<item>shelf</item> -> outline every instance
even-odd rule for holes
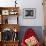
[[[19,30],[19,25],[17,24],[0,24],[1,30],[1,31],[6,28],[12,29],[14,32],[15,28],[18,32]]]
[[[17,15],[18,16],[19,7],[0,7],[0,14],[5,15]]]
[[[5,43],[13,43],[14,42],[15,43],[20,41],[18,40],[14,40],[16,41],[9,40],[11,41],[2,41]]]
[[[18,31],[19,31],[18,16],[19,16],[19,7],[0,7],[0,31],[1,33],[0,33],[0,36],[1,38],[0,38],[0,42],[1,43],[0,46],[18,46],[18,42],[20,41],[18,40]],[[5,31],[7,31],[5,32]],[[5,36],[5,35],[7,35]],[[7,38],[6,37],[7,36]],[[7,41],[7,40],[9,40]],[[13,32],[12,31],[13,31]],[[11,32],[12,32],[12,33]],[[6,34],[5,33],[6,33]],[[4,35],[5,34],[5,35]],[[5,38],[6,38],[6,39]],[[15,39],[15,40],[14,40]]]
[[[18,24],[18,18],[19,14],[18,10],[19,12],[19,7],[0,7],[0,17],[1,15],[0,20],[0,24]],[[9,17],[10,17],[10,18],[9,19]],[[14,18],[13,19],[13,17],[14,17]],[[16,19],[15,20],[15,18],[16,18]]]
[[[18,24],[18,17],[13,15],[9,16],[2,16],[2,24],[7,24],[5,23],[10,24]]]

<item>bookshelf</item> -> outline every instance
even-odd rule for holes
[[[16,41],[16,37],[15,40],[14,39],[14,38],[15,36],[13,37],[12,34],[11,35],[12,37],[10,38],[13,38],[13,39],[8,40],[8,41],[3,39],[2,35],[6,36],[4,34],[5,31],[7,35],[6,37],[9,35],[7,33],[8,31],[13,33],[15,35],[16,34],[17,37],[19,29],[18,19],[19,15],[19,7],[0,7],[0,30],[1,34],[0,32],[1,37],[0,40],[1,38],[0,43],[1,43],[0,46],[18,46],[19,39],[18,41],[18,38]],[[8,39],[9,39],[9,38],[5,38]],[[9,32],[9,34],[10,34],[10,33]]]

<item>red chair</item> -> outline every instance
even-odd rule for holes
[[[22,39],[21,46],[27,46],[25,42],[25,40],[33,36],[37,39],[36,37],[37,37],[36,33],[30,28],[28,28],[25,33],[23,38]],[[40,42],[37,40],[38,41],[36,45],[34,46],[41,46]]]

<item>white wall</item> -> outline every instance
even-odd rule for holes
[[[43,11],[42,0],[26,0],[22,1],[17,1],[21,3],[21,9],[20,7],[21,11],[20,20],[20,25],[25,26],[43,26]],[[36,8],[36,19],[24,19],[23,16],[23,8]]]
[[[18,6],[20,7],[20,11],[19,24],[22,26],[43,26],[43,11],[42,0],[17,0]],[[23,9],[25,8],[36,8],[36,19],[24,19],[23,16]],[[15,5],[14,1],[16,0],[8,0],[10,1],[6,0],[0,0],[0,6],[4,7],[5,5],[5,7],[8,6],[14,6]]]

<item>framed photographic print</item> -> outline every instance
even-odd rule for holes
[[[26,8],[22,9],[24,10],[24,18],[26,18],[35,19],[36,17],[36,9],[34,8]]]
[[[2,15],[9,15],[9,10],[2,10]]]
[[[16,15],[18,12],[17,11],[13,9],[14,10],[10,10],[9,13],[11,15]]]

